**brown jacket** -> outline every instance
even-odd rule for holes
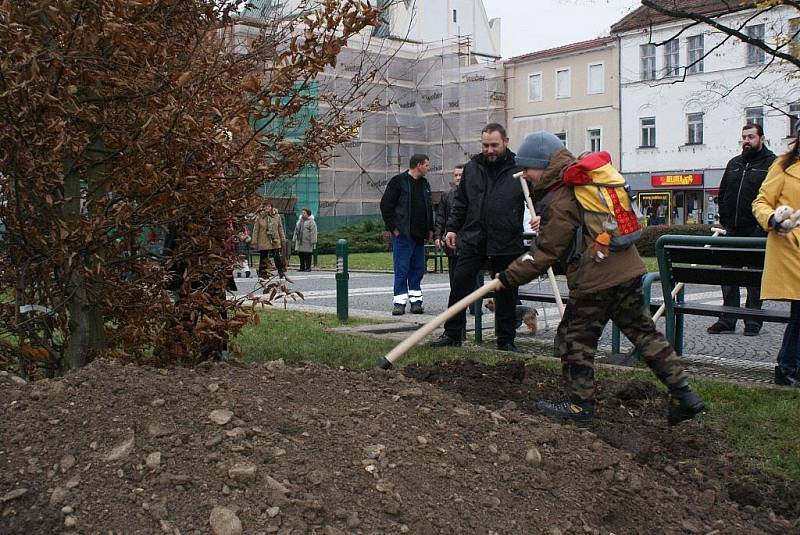
[[[547,207],[547,212],[542,214],[543,223],[535,249],[531,255],[524,255],[513,262],[500,277],[504,285],[523,285],[544,274],[549,267],[564,259],[569,252],[577,230],[583,225],[582,209],[575,196],[573,186],[562,185],[553,191],[551,204]],[[570,295],[576,297],[586,297],[596,292],[614,287],[644,274],[646,269],[635,247],[611,253],[603,263],[597,263],[588,254],[587,249],[591,243],[588,233],[584,232],[584,243],[580,245],[581,256],[568,264],[566,271]],[[554,157],[543,178],[543,182],[552,187],[553,183],[560,179],[567,167],[573,163],[575,159],[563,157]],[[556,156],[563,156],[560,151]]]
[[[282,218],[278,210],[273,208],[271,212],[263,211],[259,212],[255,220],[252,238],[252,246],[257,250],[269,250],[280,249],[286,241],[283,227]]]

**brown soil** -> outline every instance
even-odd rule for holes
[[[553,422],[535,413],[533,397],[557,393],[558,383],[553,375],[531,369],[525,385],[519,364],[491,368],[464,361],[435,367],[408,367],[403,373],[338,371],[314,366],[293,369],[274,362],[263,366],[206,365],[195,369],[154,370],[99,361],[60,380],[24,384],[0,375],[0,534],[63,533],[235,533],[239,521],[244,533],[319,534],[461,533],[502,534],[800,533],[800,486],[748,470],[743,460],[727,451],[724,439],[700,422],[690,422],[671,428],[665,425],[663,395],[644,383],[602,383],[600,391],[600,420],[585,429]]]

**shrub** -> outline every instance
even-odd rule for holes
[[[338,227],[337,229],[319,234],[317,244],[317,252],[321,254],[335,254],[337,239],[347,239],[349,253],[359,253],[384,252],[390,250],[387,241],[384,237],[384,227],[379,221],[368,220],[358,224]]]
[[[655,257],[655,245],[657,240],[660,236],[668,234],[687,235],[697,235],[710,236],[712,233],[710,225],[699,225],[694,224],[690,225],[656,225],[645,227],[643,230],[642,236],[636,244],[640,256]]]

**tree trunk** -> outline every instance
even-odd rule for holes
[[[89,255],[85,253],[75,255],[70,266],[66,266],[68,295],[67,304],[69,335],[64,354],[67,366],[71,369],[82,367],[106,345],[105,322],[102,307],[103,284],[85,264]],[[82,209],[82,199],[91,207],[102,194],[101,182],[104,178],[104,166],[102,162],[107,155],[102,139],[98,135],[87,149],[86,154],[89,164],[86,187],[89,197],[83,198],[80,175],[73,167],[71,162],[66,162],[64,189],[66,199],[64,220],[71,233],[81,227]]]

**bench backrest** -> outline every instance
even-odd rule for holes
[[[657,240],[656,249],[662,281],[715,285],[750,286],[760,286],[764,263],[766,238],[754,238],[664,235]]]

